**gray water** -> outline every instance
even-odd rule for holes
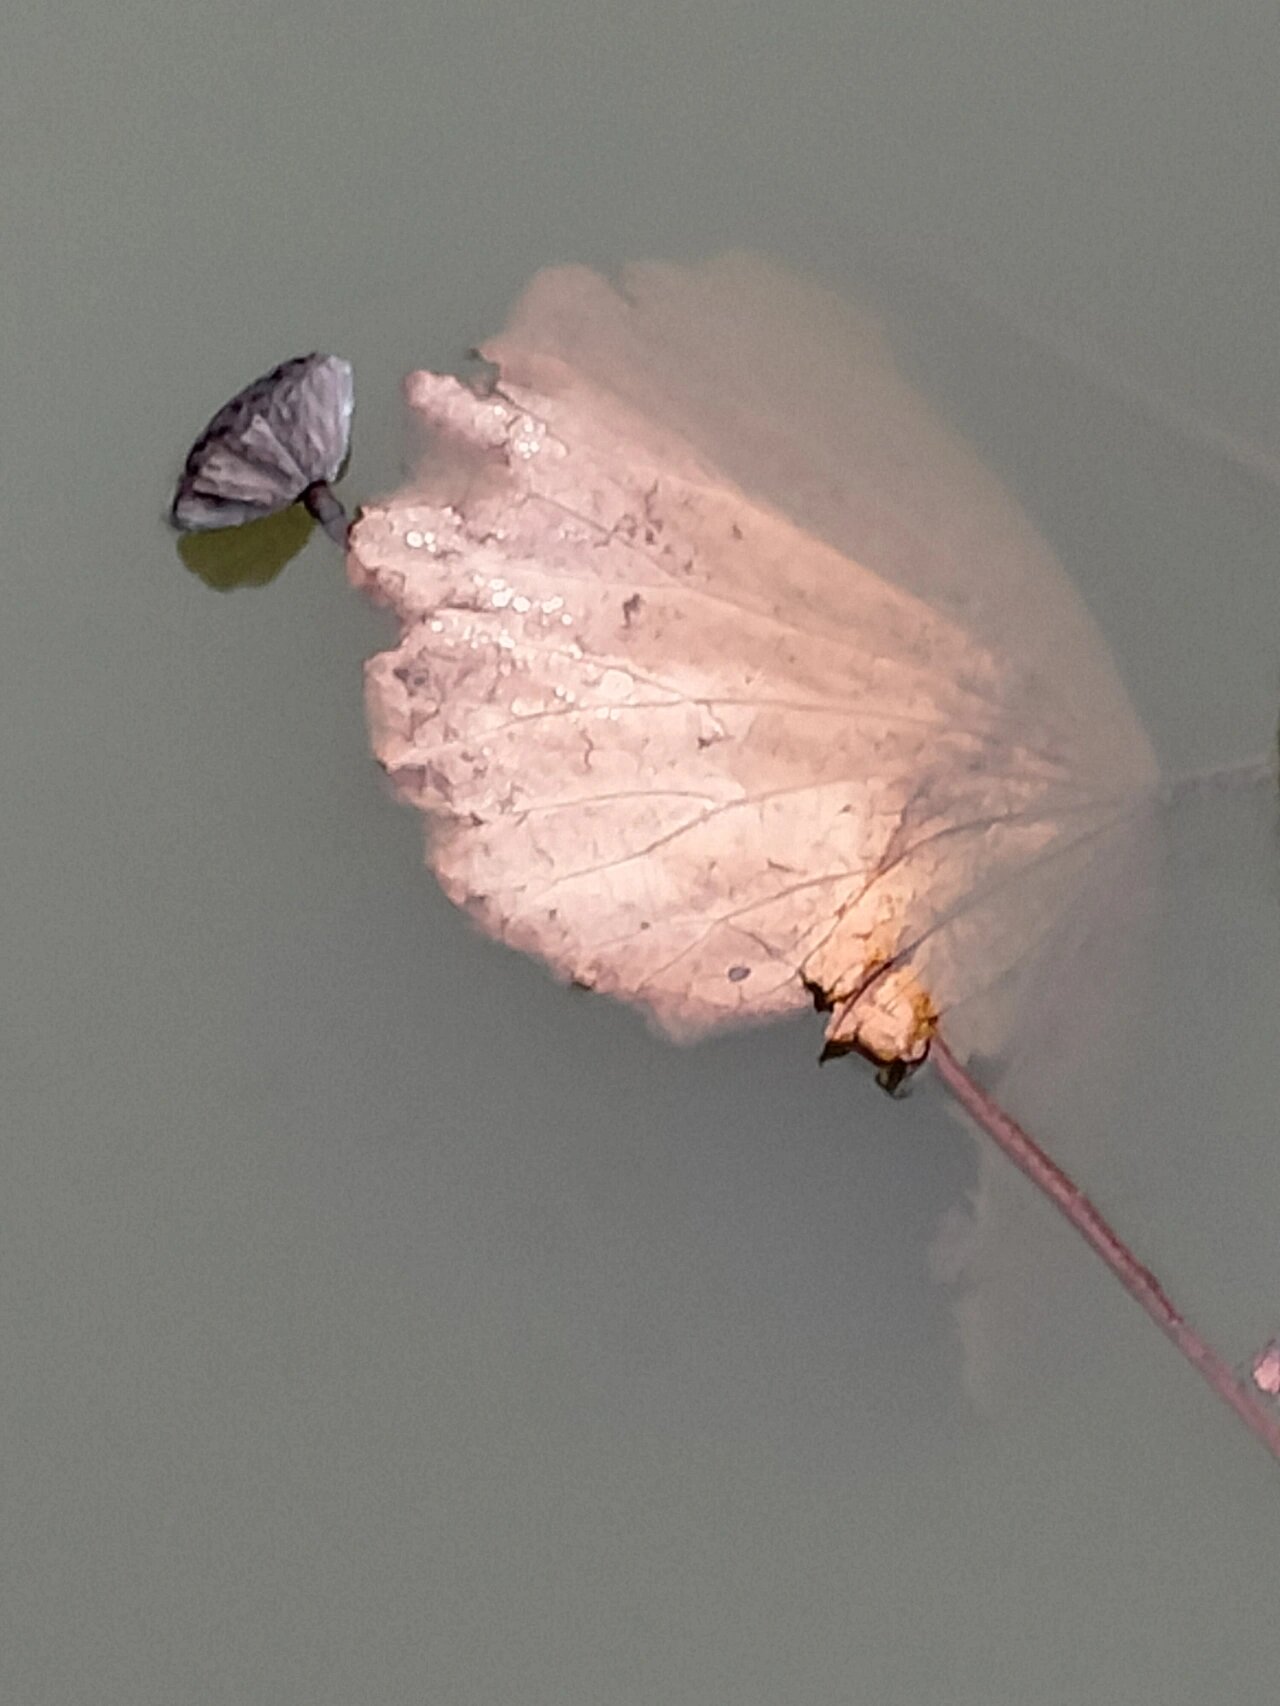
[[[359,408],[349,494],[386,490],[402,470],[401,374],[459,362],[539,266],[760,248],[854,288],[887,255],[922,281],[949,275],[1093,340],[1174,401],[1268,447],[1280,443],[1276,90],[1280,28],[1273,6],[1013,5],[1010,0],[596,4],[169,6],[76,0],[10,17],[2,58],[4,622],[1,634],[4,1047],[0,1264],[0,1696],[23,1706],[400,1705],[785,1706],[1180,1706],[1275,1693],[1280,1473],[1044,1210],[993,1167],[928,1082],[894,1104],[851,1063],[817,1072],[808,1021],[683,1052],[477,937],[422,872],[417,822],[389,800],[365,748],[359,668],[390,630],[350,592],[323,537],[266,589],[217,594],[186,570],[159,518],[185,445],[228,392],[288,354],[330,347],[355,362]],[[1274,801],[1259,792],[1182,813],[1145,894],[1145,918],[1045,983],[1043,1034],[1004,1067],[1004,1087],[1233,1359],[1280,1329],[1280,907]],[[1024,502],[1080,582],[1171,771],[1266,750],[1277,719],[1280,497],[947,293],[902,293],[934,392]],[[996,1215],[981,1285],[960,1299],[930,1273],[938,1222],[979,1190]]]

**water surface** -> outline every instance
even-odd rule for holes
[[[929,1087],[894,1105],[851,1066],[815,1071],[816,1027],[805,1022],[683,1053],[476,937],[423,876],[415,821],[388,799],[364,745],[359,666],[389,626],[355,599],[319,537],[269,589],[217,595],[184,569],[159,519],[184,447],[228,392],[287,355],[320,346],[355,362],[359,405],[349,493],[386,489],[402,469],[401,373],[456,364],[539,266],[758,246],[855,288],[871,255],[907,254],[1087,333],[1180,399],[1271,445],[1280,437],[1273,11],[1112,5],[1030,10],[1001,0],[796,6],[519,4],[163,8],[73,3],[18,18],[5,59],[3,437],[8,604],[3,632],[5,1162],[0,1407],[7,1489],[1,1691],[31,1705],[647,1703],[1194,1706],[1271,1686],[1280,1475],[1103,1275],[1012,1185],[978,1381],[928,1256],[940,1217],[979,1183],[977,1148]],[[1272,806],[1258,797],[1191,814],[1163,866],[1143,958],[1118,939],[1034,1047],[1008,1068],[1008,1089],[1232,1357],[1277,1330],[1280,935]],[[1279,500],[981,318],[922,317],[920,371],[1025,502],[1080,581],[1171,770],[1260,750],[1276,724]]]

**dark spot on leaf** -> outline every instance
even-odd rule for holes
[[[453,797],[453,786],[447,774],[436,765],[428,763],[423,770],[423,781],[442,799],[448,803]]]

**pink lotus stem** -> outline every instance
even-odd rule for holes
[[[1153,1274],[1133,1254],[1086,1195],[1017,1122],[1011,1118],[969,1074],[940,1038],[934,1037],[930,1054],[938,1074],[952,1095],[1022,1173],[1038,1188],[1100,1257],[1122,1285],[1198,1371],[1221,1400],[1232,1409],[1276,1460],[1280,1461],[1280,1419],[1260,1403],[1250,1388],[1184,1318]]]

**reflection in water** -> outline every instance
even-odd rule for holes
[[[177,553],[188,570],[214,590],[227,591],[242,587],[260,587],[271,583],[300,552],[314,531],[314,519],[299,503],[275,514],[246,524],[181,535],[177,542]]]

